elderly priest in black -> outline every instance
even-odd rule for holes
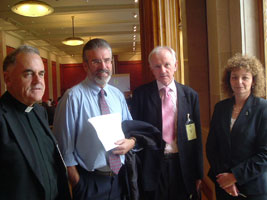
[[[7,200],[69,200],[70,196],[66,174],[66,169],[57,146],[57,144],[49,128],[47,120],[47,115],[43,108],[35,102],[41,101],[45,89],[44,76],[44,65],[37,49],[25,45],[20,47],[6,57],[3,64],[4,78],[6,84],[7,90],[0,99],[0,164],[0,199]]]

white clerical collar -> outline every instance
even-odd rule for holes
[[[34,107],[28,106],[25,110],[26,113],[29,113],[33,108]]]

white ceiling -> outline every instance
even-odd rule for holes
[[[62,40],[72,36],[72,21],[71,16],[74,16],[74,33],[75,37],[81,37],[86,42],[92,38],[96,38],[97,37],[105,39],[111,44],[114,54],[118,55],[122,53],[128,53],[133,54],[140,52],[139,17],[138,3],[135,3],[134,0],[45,0],[45,2],[51,5],[54,9],[54,13],[47,16],[34,18],[21,16],[16,14],[11,11],[11,6],[20,1],[18,0],[1,0],[0,5],[0,29],[26,42],[34,45],[38,47],[49,51],[59,56],[72,55],[72,56],[81,55],[82,45],[80,46],[72,47],[62,44]],[[133,51],[133,35],[137,34],[136,43],[136,51]],[[134,33],[133,29],[133,25],[137,25],[137,32]],[[132,17],[134,13],[138,14],[137,18]]]

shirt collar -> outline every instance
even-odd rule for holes
[[[172,90],[170,91],[174,91],[172,92],[176,93],[176,86],[174,80],[174,78],[167,87],[169,88]],[[159,92],[163,87],[166,87],[166,86],[161,83],[161,82],[157,80],[157,84]]]
[[[22,103],[15,98],[7,91],[8,97],[13,104],[14,104],[18,111],[23,112],[27,112],[27,113],[31,111],[34,107],[34,105],[32,106],[28,106]]]
[[[100,87],[93,81],[87,77],[86,76],[85,82],[89,87],[94,95],[97,96],[99,93],[101,89],[101,87]],[[105,92],[105,96],[109,95],[108,94],[108,87],[109,87],[107,83],[104,88],[103,88]]]

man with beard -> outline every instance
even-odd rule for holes
[[[42,99],[45,90],[44,73],[45,75],[44,65],[37,49],[26,45],[22,45],[6,57],[3,64],[4,78],[7,90],[0,99],[0,175],[1,179],[0,184],[0,199],[4,199],[13,200],[17,199],[24,200],[66,200],[71,199],[69,189],[65,165],[64,164],[58,149],[56,141],[48,125],[47,115],[43,107],[38,104]]]
[[[59,145],[68,169],[69,179],[73,193],[73,198],[78,200],[95,199],[103,200],[106,199],[119,200],[123,198],[123,184],[120,180],[117,172],[113,172],[109,159],[109,155],[122,155],[117,157],[121,158],[122,162],[124,161],[124,155],[135,146],[135,139],[123,139],[116,142],[118,147],[107,155],[103,146],[95,134],[92,126],[88,123],[88,119],[100,115],[110,113],[120,113],[123,120],[132,120],[123,94],[116,88],[108,84],[111,77],[112,69],[112,51],[110,46],[104,39],[93,39],[86,43],[83,50],[83,66],[88,76],[82,82],[68,90],[61,99],[57,107],[54,120],[54,132],[59,142]],[[101,108],[103,98],[103,96],[108,113]]]

